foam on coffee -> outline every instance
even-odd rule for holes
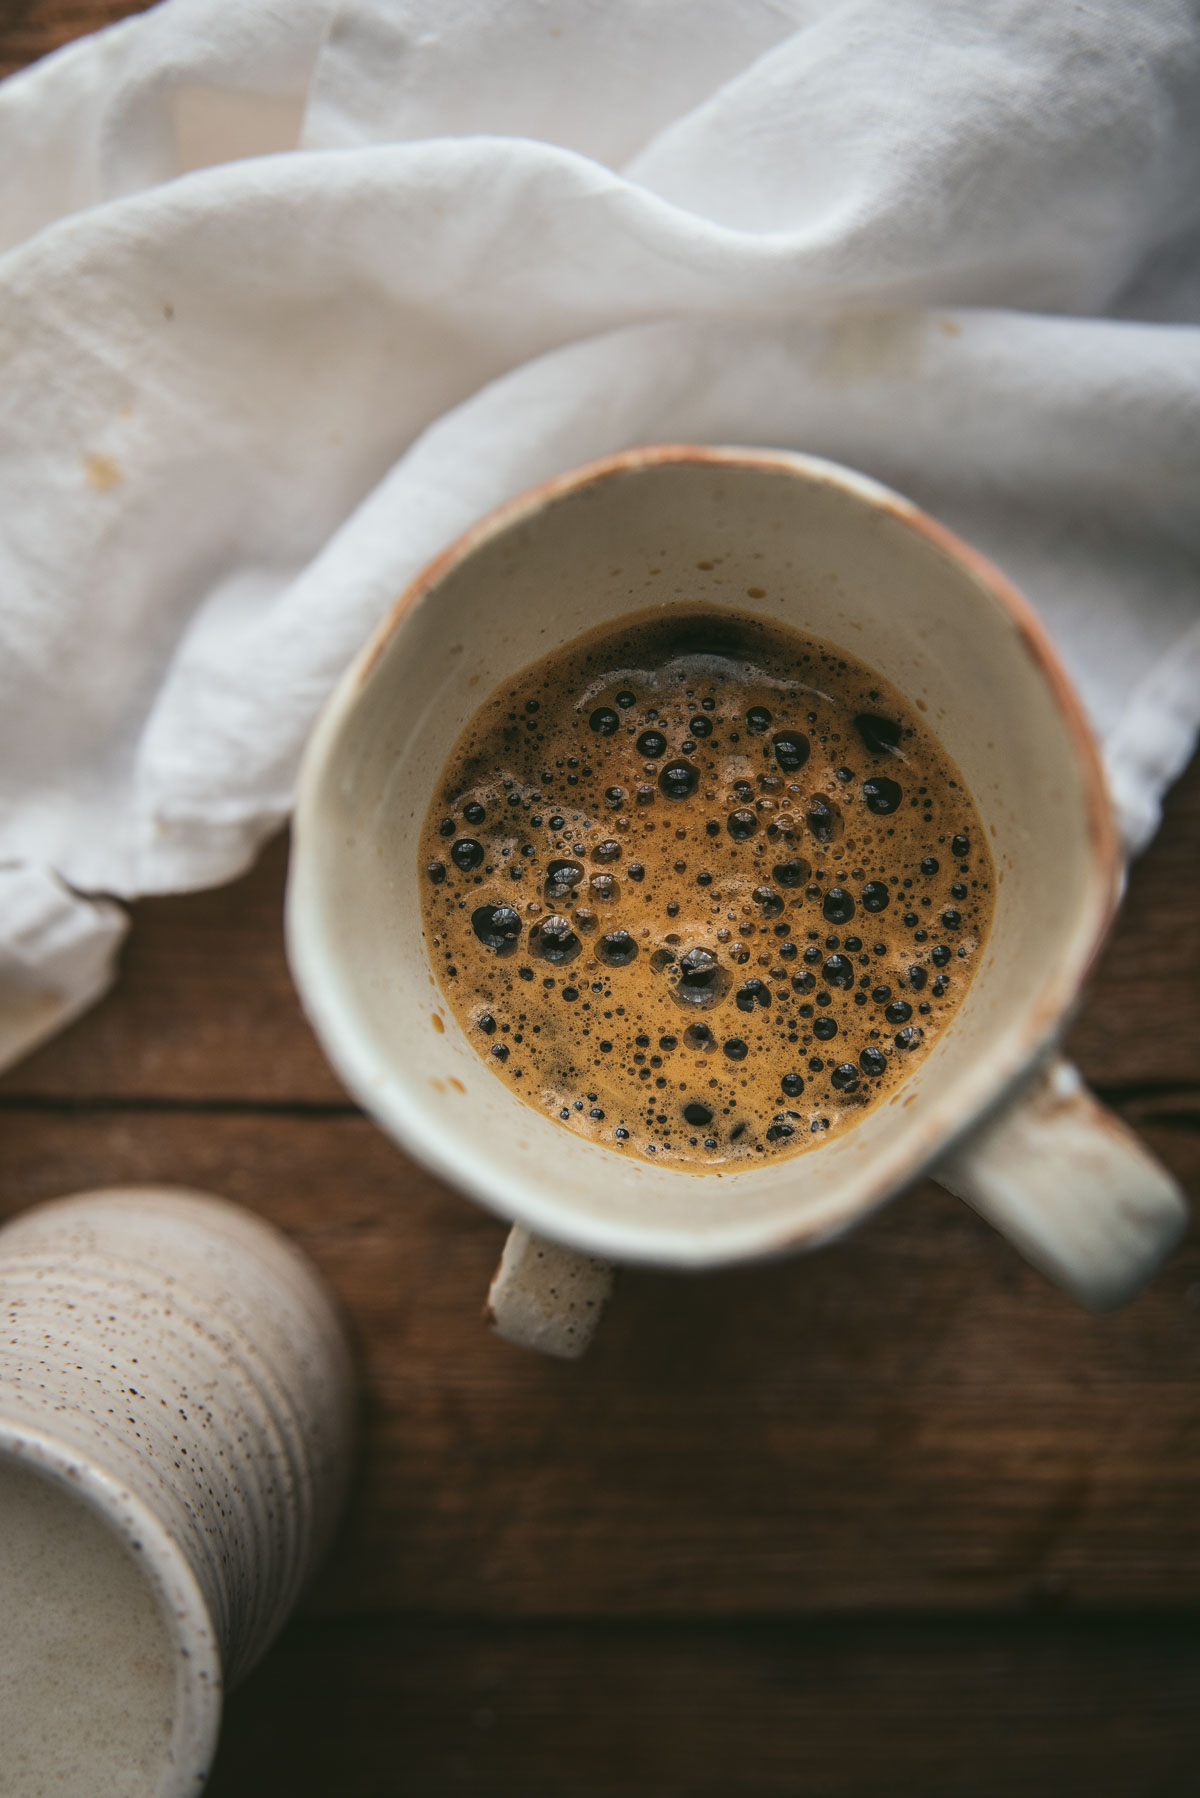
[[[130,1551],[79,1498],[23,1464],[0,1457],[0,1793],[32,1798],[153,1798],[169,1762],[175,1703],[174,1659],[166,1628],[147,1578]]]
[[[746,614],[683,607],[632,616],[575,641],[511,679],[477,713],[450,755],[421,833],[422,914],[431,960],[454,1014],[492,1072],[541,1112],[611,1148],[687,1168],[736,1165],[817,1145],[891,1095],[944,1031],[967,988],[991,919],[995,875],[980,818],[959,773],[924,721],[890,684],[844,651]]]

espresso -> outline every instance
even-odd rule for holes
[[[919,713],[872,670],[842,650],[739,613],[678,608],[633,616],[576,640],[506,683],[482,707],[452,750],[423,828],[419,858],[423,921],[431,961],[453,1013],[491,1072],[538,1111],[614,1150],[685,1168],[738,1167],[820,1144],[887,1099],[929,1051],[961,1002],[988,934],[995,875],[978,813],[960,775]]]

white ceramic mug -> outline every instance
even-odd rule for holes
[[[578,1354],[603,1303],[613,1261],[697,1269],[812,1247],[846,1230],[920,1173],[929,1172],[986,1216],[1051,1278],[1094,1309],[1118,1304],[1145,1280],[1181,1234],[1186,1210],[1177,1185],[1053,1054],[1120,894],[1121,864],[1096,748],[1076,698],[1031,608],[990,564],[902,498],[861,475],[816,459],[776,452],[669,446],[634,450],[547,483],[484,519],[417,578],[337,688],[313,735],[300,779],[287,907],[290,962],[315,1029],[348,1087],[396,1140],[453,1184],[517,1224],[491,1293],[492,1318],[504,1335],[559,1354]],[[972,985],[952,1024],[889,1103],[810,1151],[732,1174],[681,1172],[617,1156],[537,1113],[489,1073],[440,993],[422,935],[417,863],[419,829],[450,749],[483,700],[506,679],[578,634],[649,606],[708,603],[754,612],[851,651],[907,695],[963,772],[988,832],[998,880],[995,920]]]
[[[63,1798],[188,1798],[203,1790],[216,1745],[224,1685],[247,1672],[273,1639],[330,1536],[346,1485],[354,1423],[352,1367],[339,1315],[314,1269],[276,1230],[233,1204],[191,1192],[138,1187],[85,1194],[35,1207],[0,1229],[0,1793],[52,1792]]]

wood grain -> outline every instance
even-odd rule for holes
[[[800,1625],[555,1627],[299,1624],[233,1702],[209,1798],[330,1798],[565,1798],[895,1798],[1178,1798],[1195,1790],[1200,1741],[1200,1637],[1190,1625],[1143,1618],[1112,1624],[1041,1618],[1010,1623],[871,1620]]]
[[[247,877],[224,887],[178,897],[144,900],[133,908],[136,925],[122,952],[119,987],[73,1026],[0,1078],[0,1093],[63,1097],[75,1100],[200,1100],[210,1102],[309,1104],[350,1103],[305,1021],[286,963],[281,931],[287,838],[273,840]]]
[[[1200,1605],[1200,1247],[1194,1237],[1136,1302],[1112,1318],[1090,1318],[1052,1290],[976,1217],[932,1185],[917,1187],[843,1242],[804,1259],[692,1279],[626,1271],[595,1347],[581,1366],[552,1363],[497,1342],[480,1325],[480,1304],[504,1229],[404,1159],[361,1117],[23,1110],[0,1115],[5,1210],[60,1192],[121,1180],[173,1180],[219,1191],[270,1216],[312,1254],[346,1304],[360,1344],[367,1404],[364,1469],[352,1516],[310,1606],[325,1613],[409,1611],[512,1617],[786,1614],[889,1608],[1023,1608],[1046,1597],[1083,1607]],[[1151,1122],[1148,1141],[1200,1198],[1200,1133]]]
[[[151,0],[0,0],[0,76],[10,74],[84,34],[146,9]]]

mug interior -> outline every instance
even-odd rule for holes
[[[864,477],[812,458],[765,452],[672,448],[634,452],[542,488],[487,519],[423,575],[339,686],[309,745],[296,815],[288,904],[289,952],[306,1007],[332,1061],[361,1101],[403,1145],[486,1206],[558,1241],[617,1258],[699,1266],[768,1253],[833,1235],[908,1179],[998,1097],[1056,1032],[1110,917],[1119,866],[1096,753],[1075,699],[1028,608],[991,567],[905,501]],[[439,989],[422,935],[417,852],[422,821],[451,748],[476,710],[500,683],[576,635],[645,608],[701,604],[754,613],[846,649],[895,685],[915,705],[963,773],[988,832],[997,879],[995,919],[968,994],[939,1040],[893,1097],[834,1138],[758,1168],[695,1173],[659,1167],[576,1137],[511,1094],[469,1045]]]
[[[0,1651],[0,1730],[6,1769],[20,1789],[84,1796],[118,1790],[132,1798],[200,1798],[215,1752],[221,1712],[221,1670],[211,1623],[182,1551],[146,1508],[115,1482],[39,1429],[0,1419],[0,1613],[4,1621]]]

